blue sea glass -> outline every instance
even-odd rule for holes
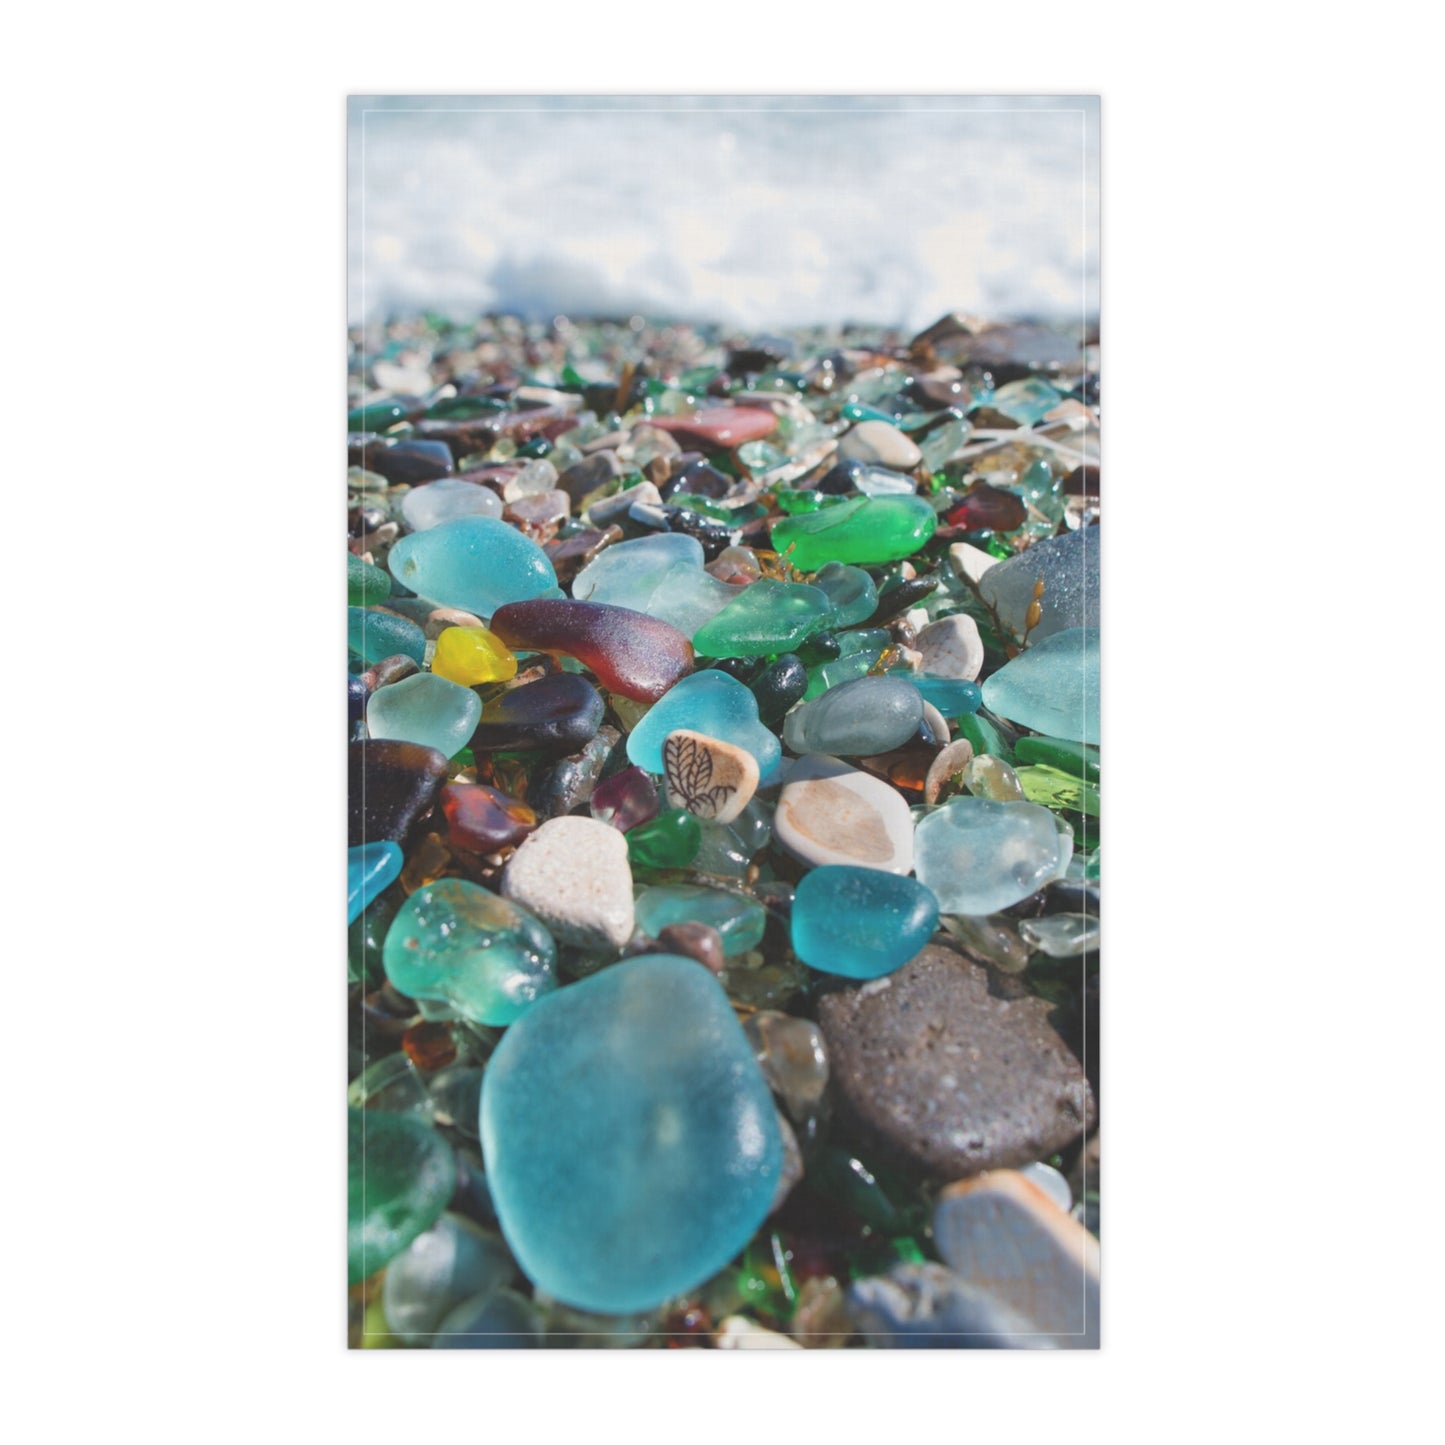
[[[469,516],[447,521],[399,539],[390,552],[388,566],[395,580],[424,598],[487,618],[505,603],[561,594],[551,562],[536,543],[508,523],[493,517]]]
[[[357,607],[347,607],[347,638],[349,650],[362,658],[368,667],[390,656],[405,655],[421,664],[425,656],[426,638],[423,629],[407,619],[388,612],[374,611]]]
[[[873,979],[893,972],[922,950],[938,925],[939,903],[930,888],[915,879],[865,867],[826,865],[808,871],[797,885],[791,912],[791,934],[794,951],[803,962],[820,971],[857,979]]]
[[[628,737],[627,752],[630,761],[656,775],[664,772],[662,750],[666,736],[677,729],[688,729],[741,747],[752,753],[759,765],[761,782],[765,785],[780,767],[781,747],[776,736],[759,721],[757,698],[750,689],[722,671],[707,669],[682,678],[647,712]]]
[[[902,673],[898,676],[903,677],[917,689],[926,702],[931,703],[945,718],[950,719],[976,712],[982,703],[983,692],[979,685],[967,680],[914,673]]]
[[[509,1029],[489,1061],[482,1090],[480,1128],[486,1173],[503,1232],[523,1271],[538,1289],[575,1308],[605,1313],[649,1310],[705,1282],[739,1253],[768,1214],[781,1170],[782,1150],[775,1106],[746,1037],[718,981],[694,960],[673,955],[647,955],[619,963],[543,999]]]
[[[399,877],[403,863],[403,852],[395,842],[386,841],[366,844],[349,848],[347,858],[347,926],[355,921],[366,907]]]

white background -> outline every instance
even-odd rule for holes
[[[1438,600],[1438,115],[1421,10],[1383,3],[1336,21],[1323,8],[1220,4],[1193,11],[1059,4],[683,11],[551,6],[518,11],[432,2],[429,6],[70,7],[12,15],[7,39],[4,396],[7,812],[3,1282],[11,1410],[23,1439],[81,1440],[142,1431],[152,1440],[531,1438],[890,1440],[1008,1433],[1022,1439],[1418,1438],[1438,1330],[1436,1079],[1439,1029]],[[345,112],[347,91],[636,90],[1103,93],[1103,314],[1110,516],[1105,589],[1109,984],[1104,1021],[1104,1351],[1098,1356],[347,1355],[344,1340],[339,675]]]

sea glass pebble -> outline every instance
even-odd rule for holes
[[[593,817],[625,833],[657,816],[661,805],[658,789],[650,774],[634,765],[626,768],[597,784],[589,801],[589,808]]]
[[[422,628],[405,618],[386,612],[350,607],[347,616],[347,637],[349,650],[362,658],[366,664],[372,665],[394,655],[404,655],[419,663],[425,658],[426,637]]]
[[[489,629],[479,626],[453,626],[444,628],[437,637],[432,663],[432,673],[464,687],[473,687],[483,683],[509,680],[517,674],[517,659],[508,647]]]
[[[766,922],[766,911],[755,899],[723,890],[688,884],[660,884],[646,888],[638,895],[635,906],[637,924],[654,939],[667,925],[690,922],[708,924],[721,934],[725,955],[734,957],[747,952],[761,942]]]
[[[702,842],[702,828],[697,818],[685,808],[670,808],[662,811],[653,819],[634,828],[626,835],[628,856],[631,863],[645,869],[684,868],[691,864],[698,855]]]
[[[757,761],[763,786],[779,769],[782,749],[776,736],[758,720],[758,699],[744,684],[716,669],[706,669],[684,678],[655,704],[628,735],[627,754],[631,761],[654,775],[664,773],[663,747],[668,734],[683,728],[745,748]]]
[[[482,702],[474,691],[430,673],[420,673],[377,690],[368,701],[366,709],[367,732],[372,738],[408,741],[435,748],[449,759],[467,745],[482,714]]]
[[[956,718],[976,712],[982,702],[982,690],[977,683],[957,678],[932,676],[927,674],[901,674],[916,688],[926,703],[932,704],[946,718]]]
[[[348,1110],[348,1284],[356,1284],[379,1271],[440,1217],[455,1188],[456,1170],[452,1148],[428,1125],[411,1116],[355,1108]]]
[[[387,1268],[382,1294],[383,1312],[389,1331],[406,1344],[429,1344],[445,1316],[463,1301],[508,1285],[516,1276],[515,1265],[502,1239],[461,1215],[445,1212],[433,1227],[416,1238]]]
[[[484,855],[515,846],[537,826],[538,818],[533,808],[484,784],[463,782],[446,784],[441,790],[438,798],[447,826],[447,841],[451,846]]]
[[[734,657],[772,655],[793,649],[828,620],[833,607],[827,594],[816,587],[764,578],[743,588],[739,595],[701,627],[693,637],[697,652],[709,657]]]
[[[791,934],[794,951],[803,962],[820,971],[857,979],[879,978],[901,967],[927,944],[938,924],[939,905],[931,890],[914,879],[870,868],[847,866],[822,866],[807,872],[797,886],[791,912]]]
[[[646,611],[648,602],[666,575],[678,564],[689,564],[701,571],[704,563],[703,547],[695,538],[679,533],[662,533],[616,544],[606,549],[579,571],[573,583],[572,594],[575,599],[596,601]]]
[[[917,729],[923,717],[923,700],[917,688],[898,677],[862,677],[832,688],[788,714],[784,726],[784,743],[795,753],[819,753],[854,756],[873,756],[901,746]]]
[[[365,908],[400,876],[403,860],[402,850],[395,842],[383,841],[349,848],[347,864],[347,920],[348,926],[357,919]]]
[[[917,878],[932,889],[944,914],[990,914],[1019,903],[1053,879],[1063,877],[1072,855],[1072,840],[1046,808],[1026,802],[995,802],[972,797],[954,797],[918,821],[914,841]]]
[[[535,1302],[513,1290],[504,1288],[482,1292],[458,1304],[441,1322],[430,1343],[433,1349],[518,1349],[540,1347],[544,1326],[542,1314]]]
[[[1098,745],[1100,729],[1100,680],[1099,631],[1094,628],[1074,628],[1059,632],[1030,647],[985,680],[983,687],[983,704],[994,714],[1034,731],[1071,741]]]
[[[349,552],[347,556],[347,600],[349,606],[363,607],[385,601],[391,593],[391,578],[387,573]]]
[[[502,499],[487,486],[463,480],[447,478],[412,488],[402,500],[401,508],[403,520],[412,532],[420,532],[461,517],[476,516],[501,518],[504,505]]]
[[[412,591],[443,606],[456,607],[485,618],[509,602],[556,595],[556,576],[542,548],[507,523],[494,517],[472,516],[448,521],[400,539],[391,550],[387,563],[394,578]]]
[[[829,562],[813,576],[811,585],[825,592],[833,608],[832,626],[839,628],[852,627],[867,620],[875,610],[877,603],[876,586],[871,576],[860,568],[836,562]]]
[[[579,749],[597,733],[605,714],[605,704],[597,689],[580,676],[560,672],[509,690],[485,706],[471,740],[472,751],[518,751],[545,750],[569,753]]]
[[[858,497],[817,512],[786,517],[772,528],[771,539],[775,551],[787,554],[790,564],[803,571],[815,571],[831,561],[855,564],[875,564],[904,559],[919,551],[937,531],[937,515],[927,501],[917,496]]]
[[[447,1003],[466,1019],[485,1025],[498,1026],[510,1023],[545,993],[556,987],[555,946],[546,928],[527,909],[465,879],[442,878],[413,892],[397,913],[385,940],[383,959],[389,981],[405,996]]]
[[[623,962],[552,994],[509,1029],[487,1066],[482,1092],[481,1133],[487,1177],[504,1234],[525,1274],[542,1291],[574,1307],[610,1314],[651,1309],[707,1280],[742,1250],[770,1208],[783,1163],[776,1109],[746,1037],[716,979],[693,959],[651,954]]]
[[[577,659],[592,671],[607,690],[637,701],[654,702],[693,669],[693,649],[687,638],[669,623],[609,604],[571,599],[540,599],[507,604],[494,612],[490,628],[509,648],[562,653]]]

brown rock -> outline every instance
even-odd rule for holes
[[[957,1180],[987,1170],[1033,1162],[1067,1146],[1095,1121],[1094,1099],[1083,1070],[1049,1020],[1051,1005],[970,960],[952,944],[934,944],[887,979],[829,994],[819,1002],[819,1020],[826,1039],[840,1105],[883,1150],[938,1179]]]

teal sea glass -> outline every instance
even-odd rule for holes
[[[449,759],[467,745],[482,715],[482,704],[477,692],[430,673],[420,673],[378,689],[367,701],[366,714],[367,733],[372,738],[412,742],[432,747]]]
[[[1069,741],[1098,745],[1100,738],[1100,674],[1099,631],[1094,628],[1072,628],[1057,633],[1032,646],[990,676],[983,684],[983,704],[994,714],[1036,732]]]
[[[717,980],[694,960],[673,955],[646,955],[617,964],[543,999],[507,1032],[487,1066],[482,1090],[480,1128],[487,1178],[504,1235],[523,1271],[538,1289],[575,1308],[608,1314],[650,1309],[707,1281],[739,1253],[768,1214],[784,1158],[776,1109],[746,1036]]]
[[[389,981],[405,996],[448,1004],[466,1019],[491,1027],[510,1024],[557,984],[555,972],[556,948],[550,933],[527,909],[469,881],[444,877],[413,892],[399,910],[384,940],[383,963]]]
[[[761,943],[766,923],[766,910],[755,899],[723,890],[688,884],[659,884],[643,890],[635,901],[636,924],[653,939],[670,924],[693,922],[710,925],[721,934],[725,956],[732,957],[745,953]]]
[[[348,849],[347,864],[347,922],[349,927],[376,898],[399,877],[403,864],[403,852],[395,842],[386,841],[359,845]]]
[[[493,517],[469,516],[451,520],[401,538],[392,548],[387,562],[393,578],[415,593],[444,606],[462,609],[485,619],[506,603],[560,594],[551,562],[536,543],[506,522]]]
[[[656,775],[664,772],[662,748],[668,734],[679,729],[693,730],[746,749],[758,760],[761,782],[766,784],[781,765],[781,747],[776,736],[759,721],[757,697],[749,688],[721,671],[709,669],[684,677],[651,708],[628,736],[627,754],[631,762]]]
[[[388,657],[404,654],[420,664],[425,658],[426,638],[422,628],[409,620],[387,612],[372,611],[358,607],[347,607],[347,638],[349,650],[361,658],[368,667]]]
[[[456,1166],[451,1147],[428,1124],[408,1115],[352,1108],[348,1110],[348,1284],[356,1284],[379,1271],[440,1217],[455,1190]]]
[[[791,934],[794,951],[803,962],[820,971],[856,979],[874,979],[895,971],[924,948],[938,925],[939,905],[932,891],[918,880],[869,868],[827,864],[808,871],[797,886],[791,912]]]

